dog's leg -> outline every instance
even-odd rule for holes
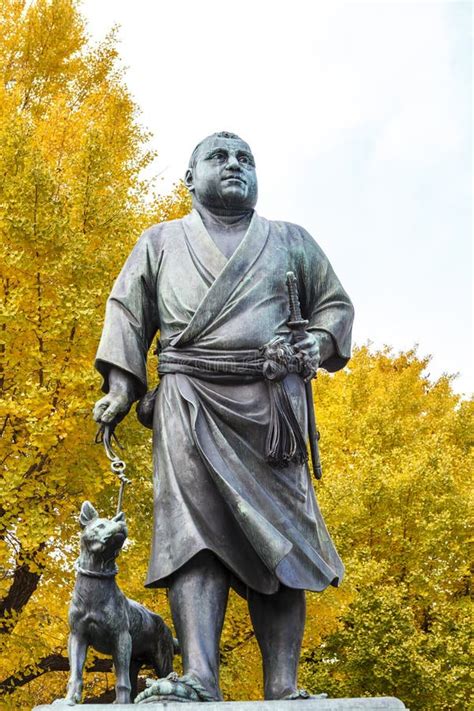
[[[130,663],[130,673],[131,695],[131,701],[133,702],[138,692],[137,685],[138,687],[138,675],[142,664],[137,660],[132,659]]]
[[[173,647],[171,634],[165,636],[162,632],[155,640],[155,647],[152,653],[152,663],[158,678],[166,677],[173,669]]]
[[[81,703],[83,684],[83,670],[86,658],[87,650],[88,646],[86,640],[81,636],[74,634],[70,634],[68,644],[68,652],[70,667],[70,676],[67,688],[67,694],[65,700],[69,705],[79,704]]]
[[[131,690],[130,675],[130,666],[132,645],[130,633],[126,630],[118,634],[114,644],[113,658],[116,676],[116,704],[127,704],[131,703],[130,694]]]

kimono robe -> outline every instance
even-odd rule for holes
[[[277,335],[289,337],[286,273],[293,270],[297,278],[303,316],[309,320],[308,331],[325,331],[331,335],[337,352],[321,366],[332,372],[343,367],[349,358],[353,306],[322,251],[308,233],[294,224],[268,221],[254,213],[245,237],[229,260],[221,253],[206,230],[197,210],[184,218],[153,226],[142,235],[121,271],[108,300],[104,327],[95,365],[104,378],[103,391],[108,392],[108,373],[113,365],[134,375],[142,394],[146,392],[146,356],[156,333],[160,331],[160,383],[155,403],[153,423],[154,486],[154,531],[146,587],[166,587],[169,576],[200,551],[210,549],[232,573],[238,589],[247,586],[266,595],[276,592],[281,584],[294,588],[321,591],[330,584],[337,586],[343,576],[343,566],[328,533],[315,497],[307,464],[291,464],[283,469],[269,465],[265,455],[265,443],[270,414],[268,383],[254,371],[260,348]],[[307,432],[304,384],[294,372],[285,378],[285,386],[303,432]]]

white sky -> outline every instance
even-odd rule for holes
[[[192,149],[205,135],[221,129],[236,132],[250,143],[257,161],[260,196],[257,211],[269,219],[282,219],[302,224],[324,248],[356,308],[355,342],[407,349],[418,343],[420,355],[433,354],[430,372],[434,378],[444,372],[460,374],[454,388],[469,394],[473,389],[471,262],[472,209],[472,71],[471,62],[472,6],[470,2],[340,2],[333,0],[242,0],[226,3],[220,0],[82,0],[91,38],[98,40],[115,24],[120,24],[120,49],[129,88],[142,111],[142,122],[153,134],[152,144],[160,153],[153,170],[161,174],[163,193],[183,175]]]

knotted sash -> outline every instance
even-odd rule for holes
[[[284,384],[292,356],[291,347],[283,344],[283,339],[275,339],[261,349],[230,351],[205,349],[198,342],[215,327],[233,294],[258,259],[267,242],[269,231],[269,222],[254,213],[245,237],[228,260],[218,249],[207,231],[198,212],[194,210],[182,220],[188,250],[196,268],[209,288],[185,329],[167,341],[159,355],[159,375],[180,373],[205,380],[219,382],[243,382],[265,378],[268,384],[270,403],[270,418],[265,450],[267,459],[273,466],[286,466],[291,462],[301,463],[307,460],[305,439]],[[148,412],[152,409],[155,393],[146,395]],[[137,411],[140,421],[145,424],[139,413],[146,409],[139,404]]]
[[[218,382],[250,382],[264,378],[267,382],[270,401],[270,414],[265,449],[266,460],[273,466],[283,467],[293,463],[301,464],[307,460],[307,452],[304,436],[284,383],[287,373],[298,369],[297,360],[291,347],[280,338],[276,338],[261,349],[218,352],[197,346],[186,348],[168,347],[160,353],[158,372],[162,376],[168,374],[181,373],[207,381]]]

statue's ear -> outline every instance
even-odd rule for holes
[[[192,171],[191,169],[187,169],[186,174],[185,172],[184,182],[187,188],[192,192],[194,191],[194,181]]]
[[[82,505],[79,520],[82,527],[84,527],[89,523],[94,520],[98,518],[98,513],[91,503],[89,501],[85,501]]]
[[[125,514],[122,512],[120,512],[120,513],[113,517],[113,521],[118,522],[125,522]]]

